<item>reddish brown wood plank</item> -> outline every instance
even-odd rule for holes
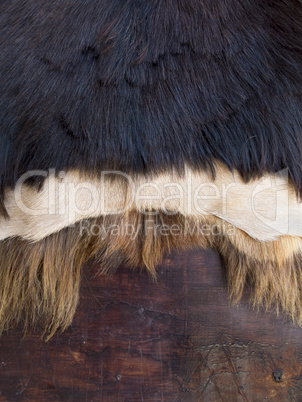
[[[255,312],[248,304],[247,291],[241,304],[237,307],[230,306],[223,272],[219,258],[214,252],[193,251],[175,254],[166,259],[158,271],[158,280],[155,284],[144,272],[121,269],[111,278],[101,277],[93,278],[98,269],[96,264],[84,268],[80,304],[72,326],[63,334],[57,334],[46,344],[34,333],[23,339],[20,331],[11,331],[0,339],[0,401],[28,400],[33,401],[51,400],[74,401],[266,401],[302,401],[302,330],[271,313]],[[281,383],[276,381],[281,375],[283,371]]]

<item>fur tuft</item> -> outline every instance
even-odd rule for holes
[[[34,326],[42,327],[44,336],[48,339],[59,329],[64,330],[70,325],[77,306],[82,264],[93,256],[100,264],[99,274],[112,273],[122,264],[132,268],[137,267],[146,268],[152,276],[156,278],[156,266],[161,263],[164,254],[176,250],[198,247],[211,247],[220,252],[226,265],[227,275],[232,298],[238,302],[245,284],[249,282],[254,290],[254,305],[276,306],[277,312],[281,307],[295,322],[302,323],[302,297],[300,285],[302,277],[301,240],[288,237],[281,237],[275,242],[261,243],[251,238],[243,232],[215,217],[210,217],[199,221],[187,219],[180,214],[175,215],[155,214],[151,211],[147,213],[130,212],[124,215],[116,215],[82,221],[72,227],[66,228],[35,243],[15,238],[5,240],[0,243],[0,333],[22,321],[25,331]]]
[[[251,294],[254,307],[264,306],[267,309],[274,309],[278,313],[282,311],[289,315],[293,321],[299,325],[302,325],[302,291],[301,287],[302,275],[302,255],[300,250],[288,258],[282,260],[274,259],[263,261],[256,257],[250,257],[243,253],[238,251],[230,242],[225,241],[223,247],[223,260],[226,265],[226,269],[231,298],[236,304],[240,300],[244,286],[248,283],[251,287]]]

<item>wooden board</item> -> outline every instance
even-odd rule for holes
[[[213,252],[200,250],[175,254],[166,259],[158,271],[158,279],[156,283],[144,272],[121,269],[112,277],[96,277],[97,264],[90,263],[84,268],[80,304],[72,326],[63,334],[57,334],[47,343],[40,340],[39,335],[30,333],[24,340],[20,330],[11,331],[0,338],[0,401],[162,401],[302,401],[302,330],[272,313],[255,311],[248,305],[248,290],[241,304],[235,308],[229,304],[225,278],[219,257]]]

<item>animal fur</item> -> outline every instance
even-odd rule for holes
[[[132,267],[145,267],[152,276],[156,277],[156,267],[161,261],[165,253],[185,248],[200,247],[212,247],[221,253],[224,259],[231,295],[235,301],[239,301],[245,283],[248,281],[252,284],[254,304],[259,305],[280,307],[300,325],[302,320],[301,284],[301,254],[302,240],[284,236],[270,243],[262,243],[253,239],[238,229],[216,217],[200,220],[197,225],[195,219],[187,220],[181,214],[173,215],[131,212],[124,215],[116,215],[93,219],[85,223],[85,228],[104,228],[105,230],[80,231],[81,221],[73,227],[66,228],[34,243],[16,238],[0,241],[0,332],[8,329],[17,323],[23,322],[25,331],[35,325],[44,327],[44,334],[48,339],[59,329],[64,331],[71,322],[77,306],[82,265],[88,259],[94,256],[99,262],[99,273],[112,273],[122,264]],[[177,234],[169,231],[173,226],[178,226]],[[128,225],[132,228],[129,232],[121,230]]]
[[[0,7],[0,65],[1,71],[0,96],[0,174],[2,194],[6,188],[13,187],[21,175],[34,169],[47,170],[51,167],[57,171],[73,169],[98,174],[103,170],[116,170],[133,174],[157,173],[174,169],[182,174],[185,164],[194,170],[214,170],[213,161],[217,159],[231,169],[235,168],[246,180],[287,168],[298,194],[302,194],[302,139],[302,5],[300,0],[231,0],[227,2],[218,0],[141,1],[81,0],[30,0],[23,2],[16,0],[2,0]],[[40,184],[43,178],[31,179],[30,185]]]
[[[58,329],[65,329],[71,322],[77,303],[82,263],[93,256],[100,261],[100,273],[113,272],[121,264],[145,267],[155,277],[156,268],[165,253],[175,249],[195,247],[212,247],[220,252],[225,262],[231,295],[237,301],[247,280],[253,284],[255,304],[281,308],[297,322],[302,323],[300,284],[302,223],[301,205],[302,187],[302,6],[301,0],[231,0],[227,2],[216,0],[143,1],[129,0],[66,0],[27,0],[1,0],[0,9],[0,332],[22,321],[25,329],[32,325],[42,325],[48,338]],[[131,200],[131,186],[121,178],[107,177],[104,190],[99,186],[103,171],[117,171],[131,178],[135,193],[143,187],[143,197]],[[85,189],[78,194],[76,187],[84,181],[97,196],[95,204],[90,205]],[[199,207],[188,205],[199,185],[205,183]],[[218,198],[210,192],[224,185],[228,188],[227,199]],[[184,189],[183,196],[177,199],[175,190],[165,186],[169,181]],[[161,234],[160,227],[180,228],[180,234]],[[136,237],[119,232],[125,224],[133,228]],[[204,227],[201,232],[187,230],[187,223]],[[56,190],[71,188],[67,198]],[[155,187],[161,191],[159,197],[152,194]],[[20,185],[23,174],[28,175],[24,185]]]
[[[294,188],[286,173],[271,175],[265,175],[260,179],[244,183],[237,171],[231,172],[222,164],[215,161],[216,179],[210,173],[193,171],[187,166],[183,175],[173,172],[164,172],[158,175],[127,175],[116,172],[104,175],[103,179],[76,171],[70,171],[63,175],[51,173],[45,181],[43,186],[38,190],[21,181],[14,190],[10,189],[5,192],[5,207],[10,219],[0,218],[0,240],[15,236],[34,241],[39,240],[82,219],[93,218],[110,214],[118,214],[124,211],[142,211],[146,210],[165,211],[171,214],[180,213],[186,217],[202,218],[208,215],[214,215],[234,225],[259,241],[267,241],[276,240],[280,235],[302,236],[302,204],[297,201]]]
[[[297,202],[292,184],[286,176],[273,175],[245,184],[236,172],[232,173],[222,165],[217,163],[215,181],[210,174],[196,173],[187,168],[185,176],[169,173],[156,176],[122,177],[111,174],[102,184],[97,178],[74,171],[62,176],[50,175],[39,191],[23,182],[13,190],[6,191],[5,206],[10,218],[0,220],[1,235],[0,250],[0,332],[11,327],[14,323],[23,321],[25,330],[30,326],[40,324],[49,338],[58,329],[64,330],[71,322],[77,305],[82,263],[93,257],[100,261],[100,273],[112,273],[122,264],[132,267],[144,267],[156,278],[156,267],[161,261],[164,254],[174,250],[196,247],[210,247],[220,252],[226,264],[231,293],[237,302],[240,298],[245,282],[252,281],[255,287],[254,304],[276,305],[277,309],[281,306],[297,322],[301,323],[298,276],[300,271],[299,261],[302,244],[301,237],[283,233],[283,219],[270,227],[255,216],[254,204],[259,204],[263,218],[272,210],[279,191],[285,191],[285,198],[281,198],[281,211],[289,222],[299,223],[301,204]],[[187,200],[195,198],[194,193],[202,195],[200,211],[194,203],[190,206]],[[181,189],[180,198],[174,188]],[[300,229],[298,224],[291,231]],[[286,288],[293,288],[290,293]],[[164,205],[166,213],[161,209]]]

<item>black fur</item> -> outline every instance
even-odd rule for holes
[[[135,173],[156,172],[173,167],[181,171],[185,162],[195,169],[211,167],[215,157],[231,168],[237,168],[246,181],[259,175],[288,167],[298,193],[302,194],[302,4],[299,0],[29,0],[1,0],[0,7],[0,164],[1,188],[14,185],[17,178],[28,170],[54,168],[58,170],[72,168],[87,170],[115,169]]]

